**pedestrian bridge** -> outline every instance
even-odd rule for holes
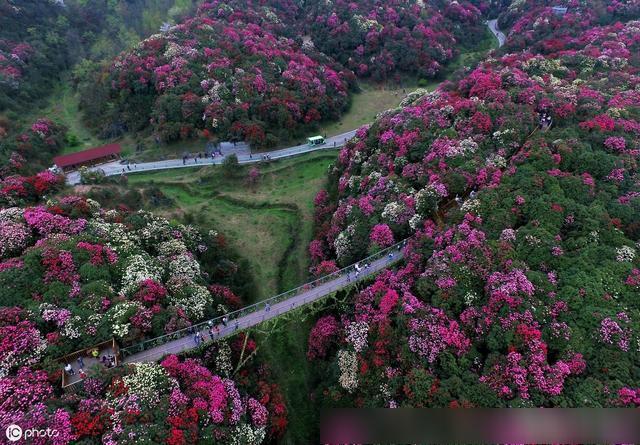
[[[120,350],[123,363],[148,362],[157,361],[169,354],[179,354],[199,346],[194,337],[199,333],[201,338],[215,340],[230,336],[242,330],[248,329],[328,296],[365,278],[370,277],[387,268],[403,258],[402,248],[406,245],[406,240],[402,241],[356,263],[306,284],[265,300],[176,332],[148,340]]]

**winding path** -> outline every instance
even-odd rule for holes
[[[241,330],[247,329],[313,302],[351,285],[355,282],[374,275],[401,260],[404,256],[402,250],[405,240],[372,256],[325,277],[269,299],[244,308],[226,315],[228,322],[224,324],[221,317],[197,325],[190,330],[186,329],[121,350],[124,357],[123,363],[150,362],[157,361],[168,354],[178,354],[198,347],[194,339],[195,332],[199,332],[205,340],[215,340],[233,335]],[[360,267],[360,272],[356,276],[355,271],[356,264],[370,264],[366,269]],[[214,332],[213,338],[209,335],[209,326],[213,326]]]
[[[487,26],[488,26],[490,30],[498,40],[498,47],[502,47],[505,43],[506,39],[506,37],[504,33],[498,29],[497,24],[497,19],[493,19],[488,21],[487,22]]]

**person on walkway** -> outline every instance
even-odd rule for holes
[[[83,368],[84,366],[84,364],[83,357],[81,356],[77,358],[77,361],[80,368]]]
[[[187,157],[183,156],[182,161],[183,161],[183,165],[186,165],[186,158]]]
[[[271,307],[270,308],[270,304],[268,302],[266,303],[265,304],[265,312],[269,312]]]
[[[239,323],[237,319],[235,322],[234,330],[238,330],[239,328]]]
[[[227,316],[225,316],[222,318],[222,322],[225,327],[228,325],[228,320]]]
[[[393,259],[393,252],[390,252],[388,255],[389,260]]]
[[[67,363],[64,368],[65,372],[66,372],[71,376],[75,375],[75,371],[73,369],[71,364],[69,363]]]
[[[78,373],[79,373],[79,377],[84,380],[87,376],[86,372],[81,368]]]
[[[212,340],[214,339],[216,334],[217,334],[217,327],[215,330],[213,327],[209,327],[209,334]]]
[[[196,347],[200,345],[201,339],[198,333],[196,333],[195,335],[194,333],[193,339],[196,346]]]
[[[130,171],[131,170],[130,165],[127,165],[127,170]]]

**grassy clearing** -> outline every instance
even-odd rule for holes
[[[225,235],[230,243],[250,262],[259,286],[259,298],[263,299],[306,281],[308,274],[307,246],[312,237],[313,225],[313,198],[326,179],[326,170],[336,157],[336,152],[320,152],[301,156],[294,159],[273,162],[258,166],[261,174],[258,184],[252,188],[245,183],[248,167],[241,167],[237,178],[226,178],[220,166],[209,166],[196,170],[170,170],[130,175],[128,184],[143,186],[152,184],[176,201],[176,207],[168,211],[158,210],[175,218],[189,215],[198,223],[214,227]]]
[[[67,127],[68,129],[68,137],[76,137],[77,144],[66,144],[63,148],[60,154],[67,154],[106,144],[107,142],[96,137],[84,124],[81,118],[82,114],[79,109],[79,101],[76,93],[68,82],[60,82],[53,91],[49,99],[49,103],[45,108],[40,109],[31,116],[25,119],[25,122],[31,123],[40,117],[44,116]],[[119,141],[122,145],[124,155],[126,156],[130,154],[134,145],[131,136],[126,136]]]
[[[417,80],[413,79],[405,81],[398,85],[382,83],[376,83],[369,81],[360,81],[361,92],[353,94],[350,108],[339,121],[326,123],[321,126],[318,134],[332,136],[356,129],[365,124],[373,122],[377,114],[383,111],[397,107],[406,94],[418,88]],[[431,86],[435,89],[436,83],[427,85],[427,88]]]
[[[488,51],[498,48],[498,40],[489,29],[485,27],[482,39],[474,43],[461,51],[461,53],[448,65],[443,73],[444,77],[449,77],[457,70],[464,67],[472,67],[474,66],[486,57]]]

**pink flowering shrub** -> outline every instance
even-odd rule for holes
[[[388,225],[384,224],[378,224],[372,228],[370,235],[370,240],[372,243],[380,248],[384,248],[389,246],[394,243],[394,237],[392,232]]]
[[[340,327],[336,319],[332,316],[326,316],[319,319],[311,330],[309,335],[307,356],[309,360],[320,359],[325,358],[325,357],[332,342],[336,340]]]

